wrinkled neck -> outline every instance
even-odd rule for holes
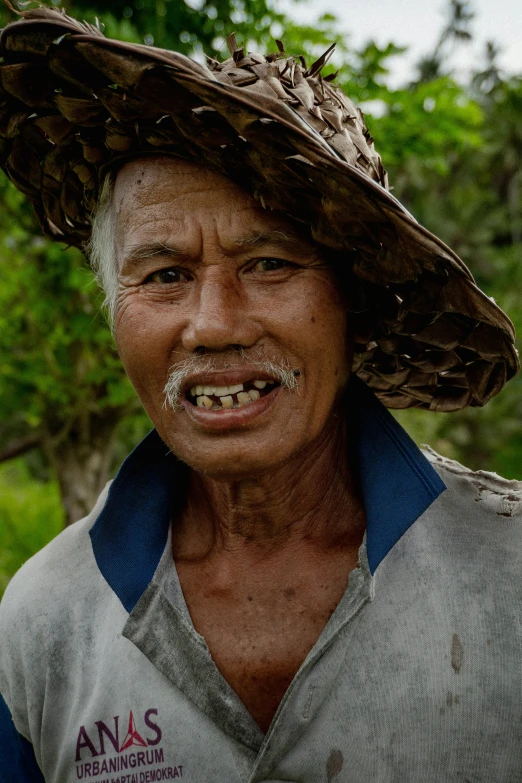
[[[235,481],[218,481],[191,470],[186,503],[175,526],[174,557],[181,559],[198,559],[220,550],[232,551],[248,549],[261,554],[285,545],[308,542],[322,549],[359,545],[364,528],[364,512],[359,486],[350,427],[336,415],[332,415],[327,425],[316,440],[286,463],[268,472]]]

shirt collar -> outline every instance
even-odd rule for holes
[[[169,450],[154,429],[126,459],[111,486],[105,506],[90,531],[93,550],[99,569],[128,612],[132,610],[153,577],[166,545],[172,513],[177,499],[183,501],[188,469]],[[403,534],[445,489],[443,481],[409,436],[365,384],[354,378],[351,400],[357,413],[355,418],[357,449],[367,526],[366,536],[368,560],[372,574]]]

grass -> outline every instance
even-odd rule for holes
[[[64,516],[57,483],[53,481],[39,482],[30,475],[28,468],[23,459],[17,459],[0,466],[0,598],[10,579],[25,561],[42,548],[62,530],[64,525]]]

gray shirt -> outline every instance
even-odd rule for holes
[[[352,572],[343,598],[287,690],[267,734],[263,734],[213,662],[204,640],[193,627],[171,556],[169,519],[173,503],[182,502],[186,473],[154,432],[134,451],[88,517],[67,530],[23,567],[9,586],[0,608],[0,692],[5,707],[0,712],[0,782],[43,781],[54,783],[136,783],[180,779],[196,783],[330,783],[467,783],[511,783],[522,780],[521,573],[522,533],[522,482],[509,482],[489,473],[474,473],[431,452],[424,457],[374,396],[359,388],[359,456],[368,524],[359,567]]]

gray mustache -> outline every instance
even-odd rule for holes
[[[164,407],[169,407],[176,412],[182,410],[181,402],[182,398],[182,387],[188,375],[195,373],[204,373],[223,368],[224,366],[237,368],[243,366],[248,366],[249,370],[257,370],[270,375],[289,391],[297,391],[300,371],[291,367],[289,361],[285,359],[274,361],[266,359],[262,360],[249,360],[245,359],[229,363],[224,365],[222,360],[218,361],[213,357],[207,357],[193,356],[175,365],[171,369],[168,380],[163,390],[165,397]]]

